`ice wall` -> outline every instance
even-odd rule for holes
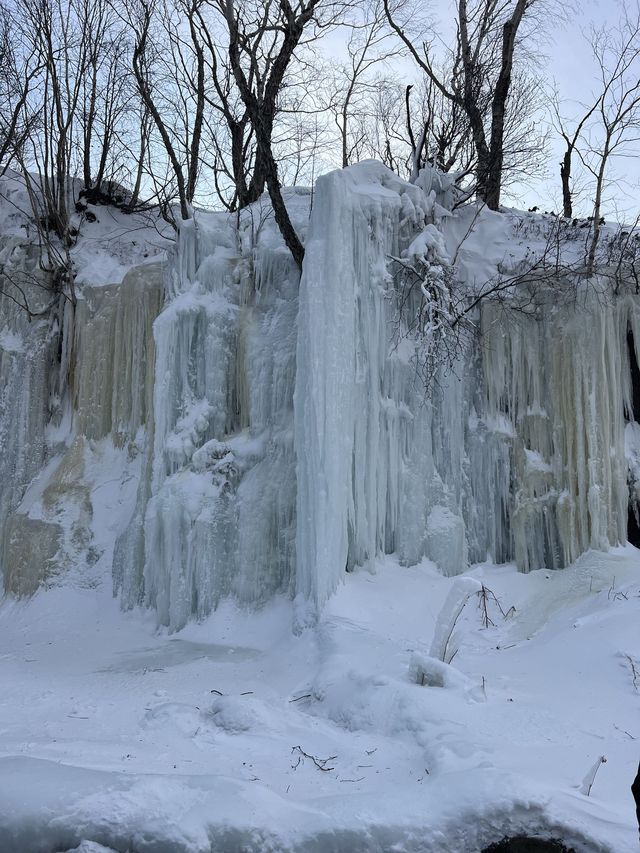
[[[397,276],[418,245],[448,251],[436,224],[445,216],[450,186],[423,174],[419,185],[407,185],[379,164],[367,163],[322,177],[315,188],[302,280],[281,242],[267,206],[256,206],[239,218],[201,215],[182,228],[165,307],[154,325],[156,356],[152,424],[136,514],[116,549],[113,580],[125,606],[143,602],[157,610],[159,622],[175,629],[212,611],[224,596],[255,607],[279,591],[298,596],[300,623],[314,616],[346,571],[393,550],[408,564],[429,556],[448,574],[460,573],[471,560],[517,560],[522,569],[563,566],[588,547],[605,547],[624,538],[628,495],[623,439],[625,402],[629,395],[626,325],[636,322],[632,299],[590,304],[541,307],[535,318],[488,303],[477,319],[483,336],[466,340],[426,394],[419,367],[426,341],[411,336],[411,318],[420,305],[420,293],[411,293],[400,311]],[[306,223],[308,198],[288,196],[300,231]]]
[[[404,322],[398,316],[390,258],[399,256],[420,232],[433,212],[435,200],[417,187],[401,181],[380,164],[368,163],[318,179],[300,291],[295,404],[295,438],[298,467],[297,523],[297,593],[318,607],[328,598],[346,569],[366,563],[380,553],[398,551],[405,561],[417,562],[428,550],[437,555],[446,570],[455,574],[466,566],[464,534],[460,511],[463,441],[462,384],[453,376],[440,387],[437,408],[427,399],[416,369],[414,344],[395,324]],[[441,477],[435,463],[446,469]]]
[[[36,247],[25,246],[24,240],[8,237],[0,240],[0,262],[3,272],[0,278],[0,574],[6,591],[31,592],[37,583],[27,566],[22,573],[8,560],[10,545],[22,536],[9,521],[31,481],[40,470],[46,459],[45,430],[50,419],[51,397],[57,383],[59,329],[63,311],[58,304],[45,316],[37,316],[49,305],[50,295],[44,287],[46,278],[38,269]],[[53,544],[42,539],[42,566],[46,570],[55,553]],[[30,318],[23,305],[25,301],[34,316]]]
[[[210,613],[225,596],[254,608],[280,592],[297,598],[299,624],[313,618],[347,571],[393,551],[408,565],[429,556],[449,575],[462,572],[471,560],[516,560],[521,569],[561,568],[588,548],[604,548],[625,539],[630,484],[634,501],[640,493],[640,453],[628,339],[640,345],[640,317],[635,294],[611,296],[605,283],[591,282],[567,300],[541,298],[529,313],[487,300],[473,319],[481,334],[466,338],[424,391],[425,338],[414,334],[415,317],[433,299],[429,290],[401,291],[403,269],[426,257],[435,281],[456,255],[463,281],[488,275],[487,243],[461,253],[444,238],[451,183],[432,172],[410,186],[379,164],[367,163],[321,177],[313,194],[290,190],[285,199],[307,247],[302,279],[280,238],[266,199],[239,215],[201,214],[183,225],[168,272],[155,264],[131,270],[120,285],[83,285],[75,309],[66,302],[30,323],[26,313],[0,292],[0,525],[5,589],[24,595],[75,565],[79,581],[94,563],[93,583],[112,556],[112,585],[125,608],[145,603],[173,630]],[[32,275],[37,259],[16,240],[3,240],[0,256]],[[502,217],[492,213],[491,226],[508,248]],[[45,292],[34,287],[34,309]]]
[[[125,607],[141,601],[156,609],[159,621],[176,630],[192,617],[207,615],[225,595],[254,607],[278,592],[292,592],[295,560],[295,460],[293,452],[293,419],[298,271],[269,220],[271,213],[256,206],[237,223],[235,217],[202,215],[183,227],[169,291],[170,302],[155,323],[156,357],[154,399],[154,427],[148,488],[142,487],[134,520],[117,546],[114,573],[117,591],[122,590]],[[308,197],[297,195],[289,200],[293,208],[298,203],[308,212]]]

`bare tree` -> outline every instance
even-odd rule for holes
[[[15,29],[12,14],[3,3],[0,7],[0,168],[3,175],[18,152],[22,151],[25,142],[38,120],[37,111],[30,106],[29,98],[31,89],[44,68],[43,62],[31,52],[15,49]]]
[[[573,169],[573,156],[577,149],[582,132],[594,113],[598,108],[602,95],[597,96],[592,105],[588,107],[580,119],[576,122],[572,133],[568,129],[568,122],[562,117],[556,92],[552,101],[553,121],[565,144],[563,158],[560,164],[560,173],[563,203],[563,215],[568,218],[573,217],[573,189],[572,185]]]
[[[581,160],[595,180],[592,233],[586,261],[587,275],[593,274],[601,228],[602,209],[608,169],[612,159],[635,155],[636,147],[640,141],[640,7],[632,14],[626,12],[618,27],[599,30],[592,34],[592,48],[598,65],[602,94],[597,103],[598,128],[592,130],[586,145],[586,151],[581,154]]]
[[[411,150],[411,176],[414,180],[420,169],[427,164],[434,165],[443,172],[458,171],[460,182],[473,171],[476,165],[475,150],[467,116],[459,102],[445,97],[430,78],[423,78],[418,87],[406,86],[405,97],[406,121]],[[414,132],[414,125],[419,122],[420,132]],[[417,88],[417,98],[411,98]],[[451,68],[448,77],[456,72]],[[417,100],[417,106],[413,106]]]
[[[316,12],[321,0],[278,0],[278,4],[245,2],[241,6],[230,0],[212,0],[225,19],[229,38],[228,49],[231,69],[242,100],[246,107],[256,140],[256,177],[266,183],[278,227],[298,267],[302,267],[304,248],[292,224],[283,199],[272,143],[277,100],[283,85],[287,71],[307,27],[317,22]]]
[[[21,18],[14,17],[15,24],[19,26],[26,49],[34,55],[43,69],[31,91],[26,107],[31,108],[36,102],[39,115],[38,133],[28,135],[28,150],[22,151],[24,179],[29,180],[29,171],[25,163],[33,163],[37,172],[37,181],[31,194],[35,217],[46,230],[52,230],[67,246],[73,242],[74,235],[71,231],[69,221],[74,199],[74,192],[71,177],[77,170],[79,115],[83,80],[87,69],[91,34],[90,21],[84,15],[85,7],[70,0],[67,4],[61,0],[26,0],[21,9]]]
[[[225,207],[230,210],[244,207],[256,200],[265,188],[259,176],[252,173],[255,156],[253,133],[248,111],[236,89],[227,51],[223,44],[224,34],[217,20],[212,21],[207,14],[208,3],[194,4],[191,25],[198,28],[201,40],[206,49],[203,56],[206,72],[205,99],[210,109],[204,120],[208,123],[209,137],[213,150],[213,160],[208,163],[218,197]],[[220,179],[225,179],[232,187],[231,197]],[[220,120],[224,125],[220,129]]]
[[[425,74],[442,96],[465,111],[473,139],[476,156],[476,193],[494,211],[499,207],[505,160],[505,137],[508,125],[509,105],[514,69],[514,57],[522,24],[536,0],[457,0],[457,43],[451,54],[452,73],[449,80],[439,72],[435,63],[433,43],[424,41],[419,52],[400,19],[406,5],[403,0],[394,4],[392,0],[384,0],[385,11],[390,24]]]
[[[204,109],[204,51],[195,26],[193,4],[185,0],[180,0],[181,12],[187,11],[189,26],[189,41],[183,38],[179,21],[172,16],[173,9],[166,5],[159,9],[159,0],[128,0],[126,8],[134,36],[132,66],[140,97],[156,129],[171,167],[181,217],[184,221],[191,216],[191,206],[195,193],[199,162],[199,152]],[[162,206],[166,218],[172,222],[171,203],[172,193],[163,192]],[[156,177],[156,192],[161,189]]]
[[[350,22],[351,31],[346,45],[347,61],[339,67],[330,106],[340,135],[342,167],[348,166],[363,140],[363,131],[350,135],[352,115],[365,114],[370,103],[372,92],[378,91],[385,81],[371,72],[399,54],[401,49],[390,43],[390,35],[382,0],[365,0],[354,10],[358,13],[356,18]]]

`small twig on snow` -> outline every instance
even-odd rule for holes
[[[638,690],[638,676],[639,674],[636,668],[636,663],[630,655],[626,654],[625,656],[631,668],[633,685],[637,693]]]
[[[336,759],[337,755],[327,757],[329,758],[322,759],[307,753],[299,746],[292,747],[292,753],[297,752],[299,753],[298,757],[298,761],[293,769],[297,768],[303,758],[307,758],[313,762],[316,768],[324,772],[329,772],[335,769],[334,767],[328,767],[327,764],[328,764]]]

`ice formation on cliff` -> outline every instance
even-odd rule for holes
[[[273,228],[255,216],[269,216],[257,206],[241,222],[239,234],[227,216],[202,216],[183,228],[167,306],[155,323],[156,355],[152,447],[148,485],[142,485],[135,517],[116,549],[116,577],[126,606],[142,599],[157,610],[159,621],[176,629],[191,617],[208,614],[223,596],[232,595],[245,604],[260,604],[277,592],[292,592],[295,557],[295,460],[293,453],[293,419],[298,271],[284,246],[273,240]],[[306,195],[292,195],[291,204],[309,205]]]
[[[32,320],[19,302],[11,299],[11,281],[0,299],[3,325],[0,341],[0,371],[3,382],[0,416],[2,489],[0,495],[1,560],[5,590],[28,595],[75,564],[98,559],[91,528],[93,513],[90,476],[87,469],[91,445],[105,437],[119,447],[129,446],[128,455],[136,455],[136,439],[142,444],[153,385],[153,348],[152,323],[161,306],[163,274],[158,264],[130,270],[119,285],[85,286],[75,307],[63,297],[56,298],[50,310]],[[19,281],[34,315],[53,299],[43,274],[38,271],[37,252],[25,252],[24,241],[9,239],[4,250],[9,274]]]
[[[302,622],[324,603],[347,569],[366,564],[382,553],[396,552],[407,565],[429,556],[449,575],[461,573],[470,562],[516,560],[522,570],[563,567],[588,548],[603,548],[626,539],[629,463],[636,443],[629,346],[640,344],[637,297],[609,297],[602,282],[577,289],[574,301],[540,299],[535,312],[527,314],[487,300],[474,317],[483,335],[467,338],[426,396],[418,367],[426,339],[413,337],[406,324],[418,292],[399,314],[397,292],[398,258],[430,257],[434,276],[456,258],[464,287],[491,274],[501,245],[515,246],[507,215],[468,213],[472,236],[461,246],[469,221],[447,213],[452,189],[444,178],[428,172],[409,185],[378,164],[366,163],[321,177],[313,193],[289,191],[286,200],[307,246],[302,278],[281,241],[265,200],[236,217],[202,213],[183,225],[163,290],[160,267],[132,269],[121,285],[84,286],[60,353],[58,331],[42,321],[30,326],[15,307],[3,301],[0,371],[3,382],[0,518],[6,588],[31,592],[42,576],[18,583],[27,539],[41,542],[40,563],[72,558],[68,531],[54,527],[64,501],[75,502],[74,537],[90,522],[92,498],[85,469],[95,443],[108,437],[137,482],[137,498],[127,526],[118,532],[113,555],[113,585],[125,608],[143,602],[157,610],[159,622],[174,629],[213,610],[224,596],[255,607],[280,591],[298,597]],[[46,464],[38,489],[26,489]],[[633,494],[640,478],[631,472]]]
[[[46,462],[45,430],[50,416],[49,408],[50,394],[56,391],[50,387],[50,372],[47,367],[56,357],[57,342],[56,327],[60,318],[36,318],[32,323],[26,312],[12,296],[12,285],[4,281],[0,291],[0,574],[4,578],[4,587],[20,594],[34,592],[42,578],[31,574],[28,564],[17,566],[11,552],[23,539],[39,537],[42,563],[46,568],[54,558],[57,548],[56,530],[48,538],[36,523],[28,531],[20,532],[11,517],[19,505],[27,487]],[[30,252],[18,238],[8,237],[1,240],[0,257],[1,265],[13,266],[23,273],[16,280],[26,293],[31,311],[36,315],[47,306],[47,292],[31,284],[30,277],[38,278],[36,249]]]
[[[364,563],[381,552],[394,550],[408,563],[428,555],[449,575],[462,571],[469,560],[516,561],[522,570],[565,567],[588,548],[604,549],[625,540],[629,492],[624,440],[626,420],[633,420],[630,358],[626,338],[639,343],[637,297],[611,294],[606,280],[569,286],[563,279],[553,284],[555,291],[530,280],[523,282],[539,303],[533,315],[486,299],[477,313],[482,334],[462,348],[456,365],[440,378],[427,403],[414,366],[421,352],[411,351],[409,335],[401,348],[392,346],[394,322],[389,258],[407,250],[411,229],[425,228],[412,244],[434,242],[434,225],[424,226],[424,215],[434,212],[423,196],[386,173],[365,166],[319,179],[301,287],[296,400],[296,446],[298,457],[298,590],[321,604],[332,591],[345,567]],[[466,263],[481,270],[490,254],[481,241],[468,240]],[[446,222],[441,227],[448,240],[451,255],[458,254],[460,231]]]
[[[593,290],[581,306],[567,305],[545,310],[540,319],[526,318],[488,304],[483,308],[483,423],[476,421],[475,430],[494,431],[491,444],[498,438],[508,452],[504,459],[505,482],[495,491],[500,501],[493,514],[501,517],[501,529],[491,553],[495,560],[515,559],[523,571],[542,567],[557,568],[566,566],[589,548],[602,549],[625,540],[629,499],[628,470],[624,444],[625,413],[632,414],[627,329],[632,328],[637,342],[639,316],[635,299],[623,296],[612,302]],[[490,506],[490,494],[476,491],[482,477],[472,469],[471,481],[474,486],[474,505],[478,508]],[[485,466],[483,446],[470,456],[473,465]],[[492,454],[488,454],[492,470],[501,470]]]
[[[396,306],[391,296],[395,283],[389,271],[389,256],[399,256],[423,230],[436,200],[376,164],[363,164],[346,171],[332,173],[318,180],[300,292],[295,409],[296,450],[298,463],[297,538],[297,592],[304,598],[322,605],[346,568],[365,564],[379,553],[397,551],[403,560],[417,562],[429,549],[451,574],[466,566],[463,526],[459,517],[463,442],[455,439],[461,423],[460,383],[452,377],[441,394],[441,412],[453,434],[437,448],[441,462],[449,463],[447,480],[439,478],[433,439],[440,433],[412,360],[413,347],[405,336],[393,347]]]

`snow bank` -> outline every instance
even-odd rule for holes
[[[608,554],[591,552],[564,572],[518,573],[513,566],[480,566],[465,581],[490,589],[508,617],[490,600],[488,625],[473,593],[456,625],[456,657],[448,666],[426,652],[439,631],[438,616],[459,579],[444,578],[431,563],[405,568],[392,558],[376,563],[376,573],[353,571],[327,604],[315,629],[294,638],[289,629],[293,605],[282,596],[256,615],[225,602],[211,618],[178,633],[158,632],[150,613],[121,613],[108,590],[59,588],[36,594],[28,603],[6,600],[0,607],[2,702],[0,706],[0,850],[34,853],[103,847],[119,853],[196,853],[274,850],[295,853],[337,853],[397,850],[406,853],[469,853],[516,833],[560,838],[579,853],[632,853],[637,847],[634,806],[628,787],[636,769],[637,701],[629,659],[640,660],[637,631],[638,551],[631,548]],[[606,756],[587,795],[580,792],[583,779],[600,755]]]

